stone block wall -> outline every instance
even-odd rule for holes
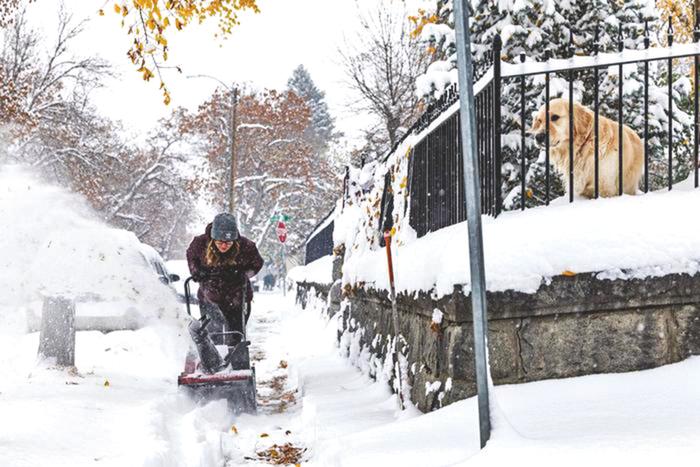
[[[495,384],[507,384],[601,373],[623,372],[652,368],[682,360],[691,355],[700,355],[700,276],[681,274],[644,279],[618,280],[599,279],[593,274],[582,274],[571,277],[559,276],[533,294],[510,292],[487,293],[489,362]],[[407,360],[411,400],[424,412],[476,394],[473,352],[473,334],[470,297],[457,286],[452,295],[434,301],[429,294],[399,295],[397,300],[401,331],[405,344],[400,347]],[[376,363],[365,367],[378,369],[386,358],[387,341],[392,334],[391,305],[386,292],[363,288],[346,291],[345,304],[342,308],[338,281],[330,303],[342,311],[343,334],[356,342],[347,351],[370,356]],[[431,319],[436,308],[444,315],[439,326]],[[300,291],[306,290],[308,286],[301,284]]]

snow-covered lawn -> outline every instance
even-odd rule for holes
[[[484,250],[487,288],[492,291],[516,290],[533,294],[543,282],[568,271],[574,273],[597,272],[601,279],[658,276],[673,273],[696,274],[700,269],[700,216],[694,215],[700,205],[700,190],[692,189],[689,181],[675,186],[672,192],[662,191],[642,195],[593,200],[580,199],[571,204],[561,198],[550,206],[529,209],[524,212],[506,212],[497,218],[483,217]],[[467,224],[463,222],[431,233],[421,238],[393,248],[397,292],[435,291],[439,297],[453,292],[455,284],[470,284]],[[345,257],[343,283],[363,282],[379,289],[388,289],[388,278],[385,252],[381,249],[374,251],[359,251]],[[304,272],[294,272],[303,278]]]
[[[700,357],[658,369],[618,375],[600,375],[497,387],[494,399],[495,413],[492,439],[483,453],[478,450],[476,405],[474,397],[422,416],[416,410],[398,411],[396,398],[383,383],[372,382],[340,355],[335,343],[337,323],[320,315],[318,302],[304,312],[292,303],[292,297],[259,292],[255,300],[249,334],[254,343],[251,354],[256,363],[260,414],[232,417],[222,400],[197,408],[177,390],[176,381],[188,342],[177,323],[154,325],[139,330],[108,333],[78,332],[76,374],[36,366],[37,334],[2,334],[0,341],[0,415],[0,465],[19,466],[53,465],[78,466],[86,465],[209,466],[262,465],[257,454],[285,442],[303,450],[304,466],[375,466],[505,465],[509,461],[527,465],[694,465],[700,455]]]

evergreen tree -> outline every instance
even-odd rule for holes
[[[662,31],[665,26],[658,20],[653,0],[594,0],[555,2],[548,0],[489,0],[473,3],[470,22],[473,55],[477,68],[490,64],[490,54],[496,34],[500,34],[503,42],[501,60],[517,64],[522,54],[526,61],[545,61],[548,53],[554,58],[568,58],[573,55],[595,55],[596,29],[598,30],[598,53],[617,52],[622,37],[625,49],[641,49],[645,47],[645,22],[649,20],[652,31]],[[674,153],[673,182],[687,178],[692,158],[692,107],[687,69],[674,63],[674,74],[669,78],[665,61],[650,63],[649,109],[650,189],[666,187],[668,168],[668,80],[672,79],[673,95],[673,141]],[[593,90],[599,88],[600,113],[617,121],[619,105],[623,110],[623,122],[644,136],[644,85],[643,64],[625,66],[623,70],[623,99],[618,95],[619,66],[599,69],[597,84],[592,70],[574,73],[574,99],[593,108]],[[505,209],[515,209],[521,206],[521,117],[520,78],[503,80],[501,89],[502,117],[503,178],[502,195]],[[457,66],[453,48],[443,30],[435,28],[434,22],[451,27],[452,0],[436,0],[435,9],[415,19],[418,33],[452,66]],[[545,196],[545,156],[528,137],[525,150],[526,166],[526,206],[543,204]],[[525,79],[525,124],[530,126],[532,113],[545,103],[544,75]],[[550,98],[568,97],[569,75],[565,72],[550,75]],[[564,194],[560,176],[551,176],[550,199]],[[665,34],[653,32],[648,36],[652,46],[660,45],[658,38],[665,38]],[[433,90],[432,96],[439,96],[441,89]]]
[[[303,65],[299,65],[293,72],[292,76],[288,81],[288,88],[306,101],[311,111],[311,125],[309,129],[312,133],[312,138],[317,149],[322,152],[326,150],[334,135],[334,120],[331,116],[325,98],[325,93],[319,90],[311,78],[309,73]]]

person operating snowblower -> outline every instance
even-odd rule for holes
[[[224,326],[230,331],[243,332],[246,323],[243,322],[241,308],[246,305],[245,322],[249,319],[253,290],[249,280],[260,271],[264,262],[254,242],[240,235],[235,217],[227,213],[221,213],[205,228],[205,233],[194,238],[187,250],[187,261],[193,280],[200,283],[198,294],[200,312],[210,319],[209,329],[220,332]],[[218,344],[235,345],[236,335],[227,334],[213,340]]]
[[[189,282],[193,280],[200,283],[198,294],[201,318],[191,320],[189,331],[197,350],[198,358],[190,351],[185,363],[185,369],[178,378],[178,385],[188,390],[196,400],[205,402],[216,399],[226,398],[234,412],[256,412],[255,381],[255,370],[250,361],[245,329],[250,313],[250,303],[254,295],[249,279],[259,272],[264,263],[254,242],[240,235],[235,218],[230,213],[217,214],[212,223],[207,226],[204,234],[194,238],[186,251],[191,277],[185,281],[185,293],[188,310],[190,314]],[[225,350],[225,355],[218,351],[222,346]]]

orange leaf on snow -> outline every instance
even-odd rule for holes
[[[568,270],[566,270],[562,272],[563,277],[564,276],[571,277],[576,275],[576,273],[572,271]]]

